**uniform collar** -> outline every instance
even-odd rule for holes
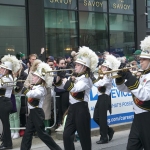
[[[150,73],[150,68],[148,69],[143,71],[142,75]]]
[[[86,72],[81,73],[77,74],[77,77],[82,77],[80,76],[85,75],[85,77],[89,77],[88,73]]]

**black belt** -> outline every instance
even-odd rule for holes
[[[31,106],[36,107],[40,106],[39,105],[39,103],[40,99],[34,98],[28,98],[28,102]]]

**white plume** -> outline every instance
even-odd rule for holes
[[[142,40],[140,45],[142,50],[145,50],[149,51],[150,54],[150,36],[147,37],[145,37],[145,38],[143,41]]]
[[[115,56],[111,55],[106,55],[106,60],[108,60],[112,65],[112,70],[117,70],[119,67],[121,63]],[[116,74],[114,71],[113,75]]]
[[[98,57],[95,52],[90,49],[89,47],[83,46],[79,48],[79,51],[77,57],[84,56],[84,57],[88,57],[90,60],[90,68],[92,72],[95,70],[98,64]]]
[[[9,55],[5,55],[1,60],[2,64],[3,63],[7,61],[11,62],[12,64],[12,72],[16,73],[21,67],[21,63],[16,57],[16,56],[8,54]]]
[[[40,62],[37,68],[37,70],[42,70],[43,69],[47,72],[52,70],[52,68],[47,64],[43,62],[41,64]],[[45,74],[45,78],[46,86],[47,88],[52,86],[53,79],[52,75],[51,77],[49,73],[47,73]],[[52,73],[51,72],[51,74],[52,74]]]

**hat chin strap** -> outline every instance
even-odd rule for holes
[[[81,73],[84,67],[84,65],[82,65],[82,67],[79,72],[79,75]]]
[[[146,68],[145,70],[149,69],[150,67],[150,61]]]
[[[40,78],[36,81],[35,86],[37,84]]]
[[[2,74],[3,75],[5,75],[6,69],[5,69]]]

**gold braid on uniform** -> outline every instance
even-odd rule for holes
[[[134,76],[130,76],[130,77],[125,83],[125,84],[130,90],[134,90],[138,88],[140,83],[138,79]]]
[[[24,87],[23,86],[22,94],[26,95],[30,90],[28,88]]]
[[[139,84],[140,84],[139,79],[136,78],[136,76],[131,76],[127,81],[125,84],[130,90],[133,90],[138,88]],[[143,71],[142,75],[150,73],[150,69],[146,69],[148,70]]]
[[[72,91],[70,90],[74,87],[74,83],[70,80],[68,80],[65,85],[64,88],[65,89],[68,91]]]

